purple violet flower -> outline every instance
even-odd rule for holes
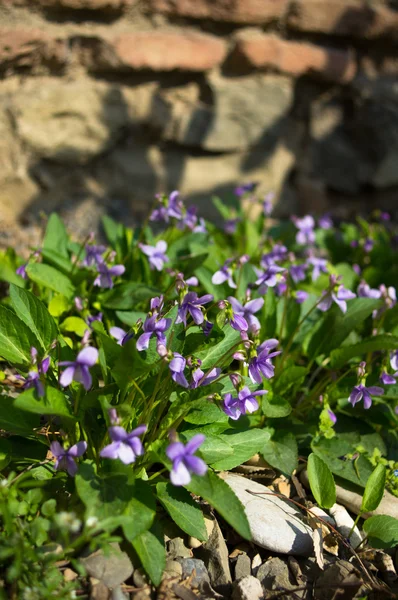
[[[186,360],[181,354],[177,353],[173,353],[173,359],[169,362],[169,367],[173,381],[174,381],[183,387],[188,388],[189,386],[188,382],[184,374],[184,370],[186,366]]]
[[[203,217],[200,217],[199,219],[199,223],[193,228],[193,232],[196,233],[207,233],[206,223]]]
[[[238,398],[234,398],[230,392],[224,395],[223,410],[232,420],[238,420],[242,414],[243,415],[255,412],[259,407],[256,397],[269,393],[265,390],[260,390],[253,392],[246,386],[238,392]]]
[[[318,304],[317,308],[323,312],[329,310],[333,302],[337,304],[343,313],[346,313],[347,309],[347,300],[355,299],[356,294],[347,289],[342,285],[340,285],[337,290],[337,292],[331,291],[324,292],[322,299]]]
[[[380,290],[370,288],[370,287],[365,281],[361,281],[361,282],[358,286],[357,291],[358,297],[361,297],[377,299],[381,297],[381,293]]]
[[[60,377],[60,384],[64,387],[69,386],[73,380],[82,384],[87,391],[89,390],[92,384],[92,378],[89,369],[90,367],[94,366],[98,358],[98,351],[96,348],[88,346],[79,352],[75,361],[63,361],[58,364],[61,366],[65,366],[67,367]]]
[[[271,251],[261,257],[260,264],[263,269],[265,269],[273,265],[277,262],[285,260],[287,256],[288,252],[286,246],[277,243],[273,247]]]
[[[40,397],[44,397],[45,393],[43,382],[41,380],[41,376],[43,376],[47,373],[50,363],[50,357],[46,357],[43,361],[37,363],[38,369],[37,371],[29,371],[28,375],[26,379],[19,375],[16,376],[18,380],[24,381],[22,388],[25,390],[34,387],[38,396]],[[37,351],[35,348],[31,348],[32,361],[35,365],[37,361]]]
[[[214,381],[220,376],[222,372],[220,368],[216,367],[211,370],[208,374],[205,374],[203,370],[200,368],[195,369],[192,373],[192,381],[190,385],[190,389],[195,389],[200,386],[205,386],[210,384]]]
[[[16,269],[16,274],[20,276],[27,281],[28,277],[26,270],[27,262]]]
[[[189,208],[185,211],[185,214],[181,219],[177,226],[179,229],[183,229],[184,227],[185,226],[192,231],[193,231],[196,225],[198,220],[197,214],[197,206],[192,205],[194,206],[187,207]]]
[[[162,272],[165,263],[169,262],[169,259],[165,253],[167,249],[167,244],[164,240],[160,240],[153,246],[141,244],[139,246],[143,253],[148,256],[151,269],[155,269]]]
[[[240,220],[239,218],[235,218],[231,219],[225,220],[223,228],[225,233],[231,235],[235,233],[237,228],[237,225]]]
[[[390,363],[391,367],[394,371],[398,371],[398,350],[396,350],[390,353]]]
[[[320,258],[312,256],[310,256],[307,260],[307,264],[313,266],[312,277],[312,281],[316,281],[321,274],[322,273],[328,274],[327,264],[327,260],[325,259]]]
[[[259,286],[258,290],[260,294],[266,294],[268,287],[275,287],[280,279],[280,273],[281,273],[287,270],[283,267],[279,267],[276,265],[270,265],[264,272],[256,268],[255,267],[255,271],[258,277],[255,284]]]
[[[122,426],[113,426],[109,427],[108,432],[111,439],[112,443],[104,447],[100,452],[100,456],[103,458],[108,458],[114,460],[118,458],[125,464],[127,465],[135,462],[137,456],[143,455],[144,451],[142,443],[138,436],[142,435],[147,429],[147,425],[140,425],[129,433],[128,434]]]
[[[306,269],[308,268],[306,264],[299,264],[295,265],[292,265],[289,270],[290,275],[293,280],[296,284],[306,279]]]
[[[251,182],[249,183],[243,184],[237,187],[234,191],[236,196],[240,197],[246,194],[246,193],[250,193],[254,191],[258,185],[258,183],[256,182]]]
[[[133,336],[133,332],[127,333],[129,332],[127,332],[121,328],[116,326],[114,326],[110,328],[109,332],[111,336],[117,340],[118,345],[124,346]]]
[[[337,418],[335,414],[331,409],[327,409],[328,415],[333,424],[335,424],[337,422]]]
[[[222,267],[217,271],[213,274],[211,282],[215,285],[220,285],[224,283],[224,282],[228,282],[228,286],[236,290],[237,286],[233,280],[232,275],[232,270],[229,266],[233,259],[227,259]]]
[[[151,316],[147,317],[144,323],[143,328],[144,333],[139,337],[136,343],[136,347],[138,351],[142,351],[148,349],[150,339],[154,334],[157,339],[157,346],[161,345],[164,346],[166,345],[166,337],[164,332],[171,327],[172,319],[168,318],[158,318],[158,315],[156,313]]]
[[[307,215],[302,218],[293,217],[293,221],[298,230],[299,230],[296,235],[296,241],[299,245],[303,245],[312,244],[315,242],[315,232],[314,234],[315,221],[311,215]]]
[[[116,265],[109,267],[103,262],[97,264],[98,275],[94,281],[94,285],[102,288],[109,289],[113,288],[114,284],[112,278],[113,276],[117,276],[122,275],[125,271],[125,267],[122,265]]]
[[[268,352],[277,346],[279,342],[275,339],[269,339],[261,344],[257,349],[257,356],[250,359],[249,366],[249,375],[253,383],[262,383],[262,377],[269,379],[273,377],[275,368],[271,361],[272,358],[282,353],[280,352],[282,351]]]
[[[331,218],[329,213],[325,213],[325,214],[321,216],[318,220],[318,224],[321,229],[328,230],[332,228],[333,226],[333,222]]]
[[[367,238],[364,243],[364,245],[363,247],[365,252],[368,253],[372,251],[374,245],[374,241],[370,238]]]
[[[87,448],[87,444],[84,440],[79,442],[68,449],[64,449],[58,441],[53,441],[50,446],[50,450],[56,459],[54,466],[55,470],[66,470],[71,477],[75,476],[77,472],[78,468],[75,459],[83,455]]]
[[[96,321],[102,322],[103,314],[104,313],[100,312],[97,315],[93,316],[89,315],[86,320],[86,322],[91,328],[92,323]]]
[[[363,399],[365,409],[369,409],[372,404],[372,400],[371,396],[380,396],[384,394],[383,388],[377,386],[373,386],[367,387],[362,384],[358,384],[360,385],[354,387],[349,397],[349,402],[354,406]]]
[[[150,221],[164,222],[168,223],[170,218],[174,218],[178,220],[182,219],[182,212],[183,204],[179,197],[179,191],[173,191],[169,196],[165,204],[162,203],[162,197],[159,198],[161,202],[159,207],[153,210],[150,216]]]
[[[274,207],[273,202],[275,196],[274,192],[270,192],[264,197],[263,204],[263,213],[265,217],[266,217],[270,216],[272,212]]]
[[[260,330],[260,323],[257,317],[254,316],[257,312],[261,310],[264,304],[264,299],[260,298],[254,299],[250,301],[243,305],[235,298],[230,296],[228,299],[232,307],[234,314],[243,317],[247,323],[249,331],[254,332]],[[232,325],[232,321],[231,324],[235,329],[237,328]]]
[[[171,483],[176,486],[188,485],[191,480],[191,473],[202,476],[207,472],[207,466],[205,462],[194,454],[205,440],[204,434],[197,434],[185,445],[180,442],[174,442],[170,444],[166,450],[166,454],[172,462],[172,469],[170,475]]]
[[[387,371],[383,371],[380,376],[380,381],[385,385],[392,385],[397,383],[397,381],[396,377],[398,376],[398,372],[397,372],[392,375],[387,373]]]
[[[93,245],[87,244],[85,247],[86,254],[84,260],[83,258],[82,265],[85,266],[98,265],[104,262],[103,254],[106,250],[106,247],[102,245]]]
[[[192,317],[196,325],[203,324],[204,318],[201,308],[202,309],[203,305],[213,301],[214,297],[210,294],[207,294],[203,296],[198,298],[197,293],[195,292],[188,292],[183,298],[178,310],[178,314],[175,323],[182,323],[186,326],[187,317],[189,313]]]
[[[295,298],[297,303],[300,304],[304,303],[308,298],[309,295],[308,292],[307,292],[303,290],[297,290],[295,293]]]

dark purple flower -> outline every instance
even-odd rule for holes
[[[242,185],[235,188],[235,195],[239,197],[240,197],[248,193],[249,193],[253,192],[256,188],[258,184],[259,183],[253,182],[249,182],[251,183],[242,184]]]
[[[327,260],[325,259],[320,258],[312,256],[307,259],[307,264],[313,266],[312,277],[312,281],[316,281],[321,274],[322,273],[328,273],[327,264]]]
[[[64,361],[59,363],[60,366],[65,366],[67,367],[60,377],[60,384],[64,387],[69,386],[73,380],[82,384],[86,390],[89,390],[92,384],[92,378],[89,369],[90,367],[94,366],[98,358],[98,350],[93,347],[87,347],[79,352],[75,361]]]
[[[321,229],[328,230],[332,228],[333,226],[333,222],[331,218],[329,213],[327,213],[323,215],[318,219],[318,224]]]
[[[273,210],[274,206],[273,207],[273,202],[275,195],[272,191],[265,196],[263,203],[263,212],[265,217],[266,217],[270,216]]]
[[[102,245],[93,245],[87,244],[85,247],[86,253],[85,257],[82,262],[82,265],[85,266],[98,265],[104,262],[103,254],[106,250],[106,247]]]
[[[248,325],[249,330],[253,332],[260,330],[260,323],[258,319],[254,315],[259,311],[260,311],[264,304],[264,299],[260,298],[254,299],[250,301],[243,305],[236,299],[231,296],[227,298],[231,305],[235,315],[238,315],[244,318]]]
[[[26,270],[27,262],[16,269],[16,274],[20,276],[27,281],[28,277]]]
[[[240,220],[239,218],[235,218],[231,219],[225,220],[223,228],[224,228],[225,233],[229,234],[231,235],[235,233],[237,228],[237,225]]]
[[[380,290],[370,288],[370,287],[365,281],[361,281],[361,282],[358,286],[357,291],[358,297],[372,298],[377,299],[381,297],[381,293]]]
[[[210,294],[208,294],[198,298],[197,293],[195,292],[188,292],[183,298],[178,310],[178,314],[177,316],[176,323],[182,323],[186,326],[187,317],[189,313],[192,317],[196,325],[203,324],[204,318],[201,308],[202,309],[203,305],[213,301],[214,297]]]
[[[328,409],[327,408],[328,415],[333,424],[335,424],[337,422],[337,418],[335,414],[332,410]]]
[[[349,397],[349,402],[354,406],[363,399],[365,409],[369,409],[372,404],[372,400],[371,396],[380,396],[384,394],[383,388],[377,386],[373,386],[367,387],[362,384],[354,387]]]
[[[93,316],[89,315],[86,320],[86,322],[91,328],[92,323],[96,321],[102,322],[103,314],[104,313],[100,312],[97,315]]]
[[[387,373],[387,371],[383,371],[380,376],[380,381],[385,385],[392,385],[397,383],[397,381],[396,377],[398,376],[398,372],[397,372],[392,375]]]
[[[224,283],[224,282],[228,282],[229,287],[236,289],[237,287],[232,277],[232,270],[229,266],[233,260],[228,259],[220,269],[214,273],[211,280],[214,285],[220,285]]]
[[[390,221],[391,219],[391,215],[387,212],[381,212],[380,215],[380,220],[385,221]]]
[[[297,303],[300,304],[304,303],[308,298],[309,295],[308,292],[307,292],[303,290],[297,290],[295,293],[295,298]]]
[[[257,355],[250,360],[249,365],[249,375],[253,383],[262,383],[262,377],[269,379],[273,377],[275,368],[271,361],[272,358],[282,353],[279,351],[269,353],[269,351],[277,346],[279,342],[275,339],[269,339],[261,344],[257,349]]]
[[[153,314],[155,314],[161,312],[164,302],[164,298],[162,294],[161,296],[152,298],[150,302],[150,308]]]
[[[185,445],[180,442],[174,442],[170,444],[166,450],[166,454],[172,462],[172,469],[170,475],[171,483],[176,486],[188,485],[191,480],[191,473],[202,476],[207,472],[207,466],[205,462],[194,454],[205,440],[204,434],[197,434]]]
[[[301,245],[313,244],[315,241],[315,235],[314,231],[315,221],[311,215],[307,215],[302,218],[293,217],[293,221],[298,230],[299,230],[296,235],[296,242]]]
[[[365,252],[368,253],[372,250],[374,245],[374,241],[372,239],[368,238],[367,238],[364,243],[364,245],[363,247]]]
[[[203,332],[205,336],[209,336],[214,326],[214,324],[205,319],[202,325]]]
[[[130,464],[135,462],[137,456],[143,455],[144,451],[142,443],[138,436],[142,435],[147,429],[147,425],[141,425],[133,430],[128,434],[122,426],[113,426],[109,427],[108,432],[111,439],[112,443],[104,447],[100,452],[100,456],[103,458],[115,459],[119,458],[124,464]]]
[[[54,466],[55,470],[66,470],[72,477],[76,475],[78,468],[75,459],[83,455],[87,448],[87,444],[84,440],[79,442],[68,449],[64,449],[59,442],[55,441],[50,444],[50,449],[56,460]]]
[[[268,287],[275,287],[280,279],[280,273],[281,273],[287,270],[283,267],[279,267],[276,265],[271,265],[264,271],[254,268],[258,278],[255,283],[259,286],[258,290],[261,295],[267,292]]]
[[[352,266],[352,267],[354,271],[358,276],[361,275],[362,269],[361,271],[361,267],[357,264],[355,262]]]
[[[203,370],[200,367],[195,369],[192,373],[192,381],[190,385],[190,389],[195,389],[200,386],[205,386],[210,384],[217,379],[221,374],[221,369],[217,367],[212,369],[209,373],[205,374]]]
[[[179,197],[179,191],[173,191],[166,200],[160,198],[161,203],[159,207],[153,210],[150,216],[151,221],[169,222],[170,217],[179,220],[182,218],[182,212],[183,204]]]
[[[281,281],[277,283],[274,289],[275,290],[275,294],[279,297],[284,295],[286,292],[288,287],[286,282],[285,280],[281,280]]]
[[[38,369],[37,371],[29,371],[27,378],[25,379],[18,375],[17,378],[24,381],[22,388],[25,390],[34,387],[38,396],[42,398],[45,394],[44,386],[41,377],[47,373],[50,363],[50,357],[46,357],[43,361],[37,363]],[[37,361],[37,351],[35,348],[31,348],[32,361],[35,365]]]
[[[94,281],[94,285],[99,287],[109,289],[113,288],[114,283],[113,282],[112,277],[122,275],[125,271],[125,267],[122,265],[116,265],[109,267],[104,263],[98,263],[97,265],[98,275]]]
[[[306,264],[299,264],[297,265],[292,265],[289,270],[290,275],[296,284],[306,279],[306,269],[308,268]]]
[[[121,328],[116,326],[114,326],[110,328],[109,332],[111,336],[117,340],[118,345],[124,346],[133,336],[133,332],[127,332]]]
[[[173,359],[169,362],[169,367],[173,381],[186,388],[190,386],[189,385],[184,374],[184,370],[186,366],[186,360],[181,354],[177,353],[173,353]]]
[[[183,229],[184,227],[185,226],[192,231],[197,223],[198,219],[197,214],[197,207],[195,206],[191,206],[185,211],[185,215],[183,215],[177,226],[179,229]]]
[[[288,251],[285,245],[279,244],[275,244],[272,249],[269,253],[263,255],[260,261],[261,267],[265,269],[274,264],[278,262],[286,259]]]
[[[150,339],[154,334],[157,339],[157,345],[166,346],[166,337],[164,332],[171,327],[172,319],[168,318],[158,318],[158,314],[154,314],[151,316],[147,317],[144,323],[143,328],[144,333],[137,339],[136,347],[138,351],[142,351],[148,349]]]
[[[142,244],[140,244],[140,248],[144,254],[148,256],[151,269],[155,269],[159,271],[163,270],[164,263],[169,262],[169,258],[167,257],[165,253],[167,250],[167,244],[164,240],[160,240],[153,246]]]
[[[255,412],[259,407],[256,397],[269,393],[265,390],[260,390],[253,392],[246,386],[238,392],[238,398],[234,398],[230,392],[224,395],[223,410],[231,419],[236,420],[242,415]]]
[[[347,289],[342,285],[340,285],[336,292],[332,291],[328,291],[324,293],[322,299],[318,304],[318,308],[323,312],[329,310],[333,302],[337,304],[343,313],[346,313],[347,309],[347,300],[355,299],[356,294]]]

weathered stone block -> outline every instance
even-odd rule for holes
[[[0,68],[4,69],[16,67],[33,67],[42,64],[57,66],[65,65],[67,52],[66,43],[64,40],[54,37],[40,30],[14,29],[10,29],[0,28]]]

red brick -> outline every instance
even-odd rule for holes
[[[121,66],[139,70],[144,69],[159,71],[181,70],[188,71],[206,71],[221,64],[226,54],[226,45],[224,41],[214,36],[193,32],[171,32],[149,31],[150,32],[125,33],[113,40],[113,48]]]
[[[156,12],[160,12],[176,16],[187,17],[198,19],[210,19],[216,21],[221,21],[250,24],[256,24],[267,23],[279,19],[286,13],[290,0],[150,0],[151,9]]]
[[[317,74],[330,81],[343,82],[350,81],[356,74],[356,64],[352,52],[305,43],[286,41],[271,35],[248,32],[242,32],[236,36],[236,43],[230,58],[230,64],[238,67],[261,68],[269,68],[296,76],[307,74]]]
[[[293,0],[288,16],[287,23],[289,27],[304,31],[319,32],[338,35],[371,38],[383,36],[397,36],[398,28],[398,12],[390,9],[384,4],[372,4],[359,0]]]
[[[42,31],[36,30],[22,30],[0,29],[0,65],[2,68],[15,67],[33,67],[42,64],[50,64],[59,66],[64,64],[66,60],[66,45],[64,41],[50,36]]]

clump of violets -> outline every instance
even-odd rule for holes
[[[269,339],[258,346],[257,350],[251,358],[249,362],[249,375],[253,383],[262,383],[262,378],[271,379],[274,375],[275,368],[271,359],[280,354],[282,351],[269,352],[279,344],[278,339]]]
[[[106,289],[112,289],[114,285],[113,278],[114,277],[122,275],[125,271],[125,266],[120,264],[118,265],[108,266],[105,262],[97,263],[97,268],[98,274],[94,281],[94,286],[100,287]]]
[[[173,319],[162,317],[160,313],[163,307],[163,296],[152,298],[150,305],[150,310],[143,326],[143,332],[137,340],[136,347],[138,351],[142,351],[148,349],[150,340],[152,336],[155,336],[157,340],[157,351],[162,353],[166,346],[166,337],[165,333],[170,327]]]
[[[167,248],[167,243],[163,240],[159,240],[154,247],[152,246],[144,244],[139,244],[140,248],[144,254],[148,257],[151,269],[155,269],[158,271],[162,271],[165,263],[169,262],[169,259],[166,254]]]
[[[298,230],[296,234],[296,240],[297,244],[302,245],[310,245],[314,244],[315,240],[315,234],[314,230],[315,224],[314,218],[310,215],[307,215],[302,218],[293,217],[293,221]]]
[[[207,294],[199,298],[196,292],[187,292],[182,298],[179,305],[177,318],[176,319],[176,323],[182,323],[186,326],[188,314],[191,316],[196,325],[201,325],[204,321],[203,309],[205,304],[212,302],[214,298],[211,294]]]
[[[254,283],[259,286],[258,291],[259,294],[265,294],[269,287],[274,287],[280,282],[282,278],[281,274],[287,270],[274,264],[272,264],[264,271],[254,268],[258,278]]]
[[[257,313],[261,310],[264,304],[264,298],[259,298],[250,300],[243,305],[233,296],[228,297],[228,301],[232,307],[234,315],[236,321],[236,316],[240,316],[244,319],[248,326],[249,331],[256,332],[260,330],[260,323],[258,319],[255,315]]]
[[[343,285],[339,285],[340,278],[333,275],[330,276],[330,289],[324,292],[322,297],[318,304],[318,309],[324,312],[330,309],[334,301],[342,312],[346,314],[347,308],[347,300],[350,300],[356,298],[356,294],[347,289]]]
[[[87,451],[87,444],[85,441],[81,441],[67,449],[63,448],[58,441],[53,441],[50,446],[50,450],[56,459],[54,466],[55,470],[66,470],[70,476],[74,477],[77,473],[78,467],[75,461]]]
[[[67,387],[74,381],[81,383],[87,391],[92,387],[92,377],[89,369],[94,366],[98,359],[98,349],[89,346],[80,351],[75,361],[61,361],[58,365],[67,367],[60,377],[60,383],[63,387]]]
[[[205,475],[207,471],[207,465],[202,459],[193,455],[205,441],[205,436],[201,434],[197,434],[185,445],[181,442],[173,442],[167,447],[166,452],[167,457],[172,461],[172,469],[170,475],[171,483],[176,486],[183,486],[188,484],[191,480],[191,474],[195,474],[201,476]]]
[[[233,420],[238,420],[241,416],[255,412],[260,407],[256,397],[269,393],[265,390],[258,390],[252,393],[247,386],[245,386],[238,391],[237,397],[233,397],[232,393],[225,393],[223,401],[223,411]]]

